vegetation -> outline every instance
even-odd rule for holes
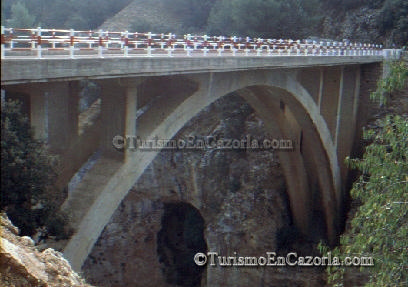
[[[10,19],[8,24],[13,27],[30,28],[34,26],[35,21],[35,17],[29,13],[28,9],[26,7],[23,3],[19,2],[11,6],[11,19]]]
[[[340,246],[331,251],[332,256],[337,256],[343,259],[347,256],[371,256],[374,260],[374,266],[362,268],[360,269],[368,273],[370,279],[366,286],[400,286],[408,281],[408,255],[407,251],[408,241],[408,121],[407,116],[393,115],[387,115],[380,123],[378,129],[365,131],[365,137],[373,142],[366,149],[363,159],[346,159],[349,166],[357,169],[362,173],[360,177],[354,184],[351,193],[353,201],[360,204],[345,233],[341,236]],[[379,82],[377,91],[372,95],[374,99],[379,100],[384,103],[386,94],[406,85],[408,74],[408,69],[405,63],[394,63],[389,76],[385,79]],[[345,267],[331,267],[327,269],[329,281],[333,286],[343,286]],[[325,247],[321,247],[327,254],[329,250]]]
[[[204,30],[207,24],[207,20],[214,5],[217,1],[211,0],[174,0],[166,2],[169,10],[172,10],[182,17],[183,22],[185,27],[190,27],[190,29],[200,30]]]
[[[283,1],[277,0],[222,0],[217,2],[211,12],[208,22],[208,29],[211,34],[225,34],[248,35],[260,37],[272,37],[279,38],[285,35],[285,37],[302,38],[309,36],[309,33],[315,30],[317,25],[322,17],[316,13],[316,7],[319,7],[319,1],[315,0],[304,1],[292,0],[287,0]]]
[[[355,31],[356,27],[340,27],[345,16],[358,9],[367,13],[367,17],[359,25],[359,36],[352,33],[357,39],[349,39],[353,41],[359,41],[358,37],[371,37],[373,42],[382,42],[388,46],[398,45],[403,47],[408,41],[408,1],[402,0],[285,0],[163,0],[168,11],[176,13],[183,24],[185,30],[180,33],[199,33],[204,32],[217,35],[229,35],[234,34],[243,36],[277,38],[288,37],[297,39],[312,36],[322,36],[324,23],[332,19],[327,25],[338,25],[340,29],[334,29],[324,36],[339,40],[339,30],[346,29]],[[23,0],[2,0],[2,24],[17,27],[37,26],[59,28],[90,29],[96,29],[108,18],[114,15],[129,4],[132,0]],[[180,32],[174,31],[172,27],[161,27],[160,24],[132,19],[126,19],[131,29],[136,31],[153,30]],[[363,33],[369,30],[376,30],[376,33]]]
[[[17,2],[13,0],[2,0],[2,25],[8,25],[16,27],[22,27],[26,26],[24,20],[26,17],[34,18],[34,25],[37,26],[57,28],[95,29],[100,25],[108,18],[114,15],[132,1],[130,0],[68,0],[20,0]],[[23,15],[13,13],[16,7],[24,7],[27,13]]]
[[[386,104],[390,94],[395,90],[402,90],[406,85],[408,77],[408,70],[405,62],[401,61],[388,63],[386,64],[389,66],[390,72],[389,76],[382,79],[377,82],[377,87],[376,91],[371,94],[371,99],[378,102],[383,105]]]
[[[48,154],[43,144],[33,138],[28,119],[21,113],[21,104],[16,101],[7,101],[1,105],[1,178],[0,209],[6,211],[9,217],[16,226],[20,228],[22,235],[33,235],[39,227],[45,226],[50,234],[59,237],[64,237],[67,233],[65,223],[64,215],[58,211],[59,206],[56,202],[57,197],[55,192],[52,188],[52,183],[55,178],[55,174],[53,170],[53,160],[55,159]]]

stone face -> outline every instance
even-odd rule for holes
[[[229,150],[211,149],[185,150],[163,150],[150,165],[123,201],[104,230],[83,267],[84,274],[89,281],[98,286],[227,286],[269,285],[279,277],[294,283],[301,279],[292,276],[298,271],[289,270],[277,271],[273,269],[208,266],[201,272],[191,263],[196,252],[216,252],[222,256],[264,256],[267,251],[277,251],[282,245],[279,235],[283,229],[291,229],[291,216],[286,194],[286,184],[276,154],[271,150],[247,150],[243,149]],[[201,139],[206,137],[244,140],[248,135],[261,141],[267,136],[262,122],[247,103],[236,95],[227,95],[206,108],[178,133],[174,139]],[[323,275],[311,273],[303,277],[319,286]],[[190,275],[201,276],[201,284]]]
[[[41,252],[37,250],[32,239],[26,236],[22,237],[18,237],[18,230],[10,221],[5,214],[1,214],[0,219],[1,223],[0,254],[0,286],[44,286],[57,287],[64,286],[90,286],[83,281],[78,274],[73,271],[67,260],[63,257],[61,253],[53,249],[49,248]]]

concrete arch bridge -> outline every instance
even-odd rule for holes
[[[25,105],[37,138],[46,140],[52,151],[60,155],[64,164],[60,176],[59,183],[62,188],[96,150],[102,149],[104,160],[114,163],[110,169],[103,169],[103,162],[94,176],[97,182],[91,191],[79,190],[70,194],[63,206],[72,213],[72,220],[76,230],[64,249],[64,254],[75,270],[80,270],[104,228],[128,192],[159,152],[160,148],[146,152],[139,149],[119,151],[112,146],[112,139],[118,135],[134,135],[143,139],[170,139],[204,108],[224,96],[233,92],[239,95],[249,103],[264,122],[267,130],[277,138],[291,138],[296,144],[291,152],[277,152],[286,180],[291,212],[295,224],[302,233],[307,234],[311,232],[313,224],[310,213],[312,204],[310,195],[317,190],[321,199],[321,210],[324,217],[327,238],[334,243],[339,232],[343,214],[348,172],[343,162],[344,158],[352,153],[359,141],[360,128],[367,118],[369,106],[369,94],[375,87],[375,82],[382,74],[383,56],[368,53],[364,55],[333,55],[327,56],[283,55],[276,57],[255,55],[251,56],[164,57],[48,58],[2,58],[2,89],[6,95],[17,95],[25,100]],[[88,79],[98,82],[101,88],[101,111],[95,125],[86,129],[84,133],[78,133],[78,114],[79,80]],[[159,97],[157,91],[164,92],[165,96]],[[156,89],[146,89],[147,85]]]

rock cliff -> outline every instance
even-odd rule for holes
[[[34,242],[30,237],[24,236],[22,237],[18,236],[18,228],[14,226],[4,213],[0,217],[1,225],[0,233],[1,237],[0,250],[0,285],[6,287],[27,287],[31,286],[52,287],[69,287],[73,286],[82,287],[91,287],[78,274],[74,272],[66,259],[64,259],[61,253],[53,249],[49,248],[41,252],[34,246]]]

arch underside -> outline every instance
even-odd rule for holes
[[[179,100],[178,106],[172,110],[167,110],[163,121],[158,125],[137,135],[147,139],[155,137],[165,139],[173,138],[181,128],[203,109],[225,95],[235,92],[246,100],[254,109],[274,138],[293,139],[298,143],[293,151],[277,152],[285,175],[293,220],[298,229],[305,234],[310,234],[312,230],[313,210],[319,203],[322,207],[321,211],[325,218],[326,235],[330,242],[334,241],[338,231],[338,212],[340,201],[339,169],[334,145],[328,128],[314,100],[296,79],[296,71],[257,71],[199,74],[191,76],[190,79],[199,83],[199,88],[191,95]],[[79,270],[109,220],[127,193],[160,151],[136,151],[128,154],[124,164],[110,180],[80,224],[77,232],[72,238],[65,249],[65,255],[70,261],[74,269]]]

